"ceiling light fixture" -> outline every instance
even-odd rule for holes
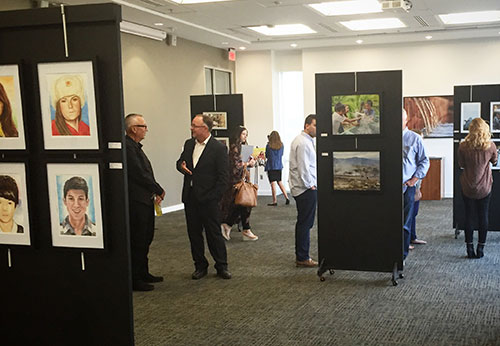
[[[308,26],[303,24],[285,24],[283,25],[267,25],[248,27],[247,28],[267,36],[280,36],[295,35],[312,34],[317,32],[313,30]]]
[[[434,37],[430,35],[426,35],[428,36],[425,36],[425,39],[429,40],[433,38]]]
[[[163,26],[164,24],[160,22],[158,22],[153,24],[156,26]]]
[[[339,23],[351,30],[356,31],[371,30],[392,29],[406,27],[406,26],[400,19],[393,17],[391,18],[386,18],[372,19],[360,20],[342,21]]]
[[[120,31],[126,33],[133,34],[139,36],[148,38],[160,41],[165,40],[166,36],[166,32],[141,25],[125,21],[120,22]]]
[[[224,45],[228,45],[230,43],[227,42],[223,42],[220,44]]]
[[[442,22],[449,25],[459,24],[482,23],[500,21],[500,11],[479,11],[475,12],[471,12],[455,13],[438,15]]]
[[[188,4],[193,4],[204,3],[215,2],[230,1],[228,0],[170,0],[172,1],[179,4],[183,5]]]
[[[245,50],[247,48],[243,46],[242,46],[238,48],[241,50]]]
[[[358,14],[375,13],[382,12],[382,4],[377,0],[355,0],[351,1],[342,1],[326,2],[314,4],[309,4],[308,6],[319,12],[324,15],[329,16],[334,16],[351,15]]]
[[[363,40],[359,39],[357,40],[356,41],[357,44],[362,44],[363,42]]]
[[[298,45],[295,43],[293,43],[289,45],[293,48],[296,48]]]

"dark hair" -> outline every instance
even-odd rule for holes
[[[371,100],[367,100],[366,103],[367,104],[371,107],[373,106],[373,102]]]
[[[345,105],[339,102],[340,103],[335,104],[334,108],[335,112],[337,112],[345,110],[346,106],[345,108]]]
[[[241,133],[246,130],[248,133],[248,131],[244,126],[240,125],[237,129],[234,136],[231,140],[231,144],[235,144],[240,147],[241,147],[242,144],[247,144],[247,142],[241,142]]]
[[[0,116],[0,122],[1,128],[3,132],[6,137],[18,137],[18,132],[12,118],[12,110],[11,105],[5,90],[1,82],[0,84],[0,101],[3,105],[3,110]]]
[[[11,201],[15,203],[16,207],[18,205],[19,201],[19,190],[16,181],[10,176],[4,175],[0,175],[0,197],[4,198]]]
[[[88,199],[88,186],[86,180],[81,177],[76,176],[67,180],[64,185],[64,197],[65,199],[69,190],[83,190],[87,199]]]
[[[209,133],[212,129],[213,127],[213,121],[211,117],[205,114],[199,114],[195,116],[197,117],[198,116],[202,117],[202,121],[208,128]]]
[[[71,133],[66,124],[66,120],[65,120],[61,110],[59,106],[62,99],[62,98],[57,101],[55,115],[55,121],[56,127],[60,135],[71,135]],[[73,96],[78,98],[80,101],[80,113],[77,121],[81,121],[82,116],[81,111],[81,101],[79,96],[75,95]]]
[[[308,125],[312,124],[313,120],[316,120],[316,114],[310,114],[305,118],[304,127],[305,129],[306,125]]]

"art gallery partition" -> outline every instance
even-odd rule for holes
[[[464,205],[460,180],[461,169],[458,163],[458,150],[459,144],[468,134],[466,127],[468,122],[475,117],[472,113],[477,111],[481,118],[489,124],[492,131],[492,140],[497,145],[497,149],[500,149],[500,127],[492,125],[497,122],[494,119],[495,114],[500,119],[500,84],[494,85],[455,86],[454,91],[454,190],[453,207],[453,226],[455,229],[455,238],[464,228],[465,216]],[[500,231],[500,214],[498,211],[500,207],[500,165],[492,166],[493,185],[489,208],[489,231]],[[477,217],[474,213],[472,216],[475,231],[477,229]]]
[[[26,185],[19,188],[28,198],[20,201],[18,207],[30,213],[22,221],[30,230],[29,245],[13,244],[10,240],[0,239],[0,268],[2,304],[0,344],[9,345],[133,345],[133,325],[126,182],[120,34],[121,8],[113,4],[103,4],[6,12],[0,12],[0,65],[18,66],[21,101],[12,104],[18,115],[18,130],[24,125],[25,148],[14,149],[0,142],[1,169],[4,174],[11,172],[22,181],[24,166]],[[66,207],[69,221],[71,194],[75,191],[86,196],[82,198],[85,217],[85,227],[81,234],[65,223]],[[76,106],[80,116],[77,129],[71,129],[67,109]],[[58,112],[63,114],[62,128],[57,126]],[[59,132],[64,129],[73,131],[66,136]]]
[[[329,269],[390,272],[397,276],[402,269],[403,245],[402,225],[403,221],[402,177],[402,71],[381,71],[377,72],[327,73],[316,74],[317,150],[318,207],[318,244],[320,268],[317,273],[323,281],[322,274]],[[359,119],[341,127],[333,114],[336,104],[349,105],[351,119]],[[397,285],[397,277],[393,277],[393,283]],[[371,103],[371,109],[367,109],[366,103]]]
[[[225,144],[229,145],[229,139],[233,137],[238,126],[244,126],[243,105],[243,94],[221,94],[219,95],[195,95],[190,97],[191,111],[191,120],[196,114],[209,113],[212,117],[217,116],[222,116],[226,121],[220,126],[215,122],[212,134],[215,138],[226,142]]]

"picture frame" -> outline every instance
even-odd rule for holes
[[[481,102],[461,102],[460,125],[460,133],[469,133],[468,127],[471,121],[475,118],[481,118]]]
[[[498,158],[499,158],[496,165],[491,165],[491,169],[494,170],[500,170],[500,139],[493,139],[491,140],[495,143],[497,150]]]
[[[94,69],[92,61],[75,61],[69,62],[38,63],[38,75],[43,133],[45,149],[66,150],[99,150],[96,98],[96,90],[94,82]]]
[[[332,151],[333,169],[333,191],[339,191],[377,192],[381,191],[380,156],[380,151]]]
[[[454,99],[453,95],[443,95],[441,96],[418,96],[404,97],[404,108],[407,112],[408,116],[407,123],[408,129],[422,133],[425,138],[449,138],[453,137],[454,121]]]
[[[0,244],[15,245],[24,245],[31,246],[30,233],[30,223],[27,186],[26,177],[26,167],[25,163],[10,162],[8,163],[0,163],[0,206],[1,210],[0,217]]]
[[[495,102],[490,102],[490,131],[493,133],[500,133],[500,101],[493,101]]]
[[[229,137],[214,137],[215,139],[225,145],[228,149],[229,151]]]
[[[332,124],[332,135],[381,135],[381,94],[377,93],[354,93],[356,94],[338,95],[331,96]],[[345,105],[344,111],[336,111],[336,105]]]
[[[213,121],[213,125],[212,130],[226,130],[228,129],[227,124],[227,112],[203,112],[203,115],[208,115]]]
[[[100,172],[98,163],[76,163],[72,164],[58,163],[47,163],[47,172],[50,212],[51,224],[52,246],[58,247],[104,249],[104,232],[101,203]]]
[[[0,124],[0,150],[25,150],[26,148],[24,124],[23,103],[22,103],[19,67],[17,64],[11,64],[9,65],[0,65],[0,117],[10,119],[9,125],[4,128]]]

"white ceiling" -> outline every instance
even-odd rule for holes
[[[165,0],[63,0],[65,4],[72,5],[94,3],[114,2],[122,5],[123,20],[162,30],[190,40],[221,48],[233,47],[238,49],[243,46],[250,50],[275,49],[273,50],[293,49],[289,44],[296,43],[296,49],[318,47],[356,45],[355,40],[362,39],[364,44],[387,44],[399,42],[411,42],[426,41],[425,36],[432,35],[432,40],[443,40],[488,37],[500,37],[500,23],[446,26],[438,19],[437,14],[492,10],[500,10],[500,0],[412,0],[412,9],[408,12],[401,9],[361,15],[325,17],[305,4],[321,2],[321,0],[238,0],[203,4],[181,5]],[[362,32],[351,31],[337,23],[344,20],[393,17],[397,17],[406,24],[407,28]],[[291,37],[269,37],[249,30],[245,26],[305,23],[318,33]],[[158,22],[165,23],[162,27],[154,26]]]

